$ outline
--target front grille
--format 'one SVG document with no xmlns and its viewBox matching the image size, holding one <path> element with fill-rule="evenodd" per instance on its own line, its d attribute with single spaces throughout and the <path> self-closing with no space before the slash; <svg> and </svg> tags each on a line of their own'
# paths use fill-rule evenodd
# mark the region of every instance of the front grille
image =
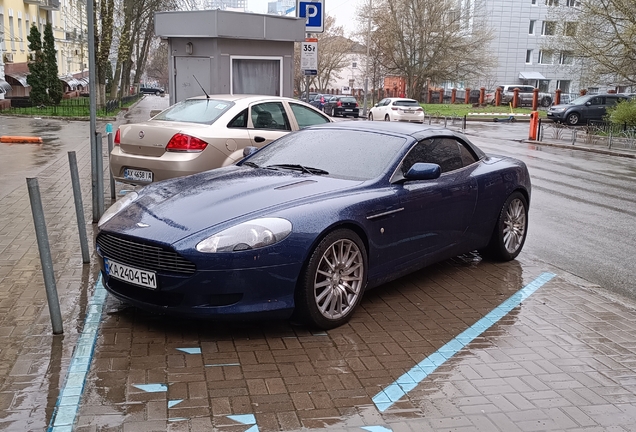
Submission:
<svg viewBox="0 0 636 432">
<path fill-rule="evenodd" d="M 149 245 L 124 239 L 108 234 L 100 233 L 96 241 L 102 252 L 105 257 L 117 262 L 134 267 L 161 272 L 171 272 L 185 274 L 193 274 L 196 269 L 195 265 L 175 252 L 158 246 Z"/>
</svg>

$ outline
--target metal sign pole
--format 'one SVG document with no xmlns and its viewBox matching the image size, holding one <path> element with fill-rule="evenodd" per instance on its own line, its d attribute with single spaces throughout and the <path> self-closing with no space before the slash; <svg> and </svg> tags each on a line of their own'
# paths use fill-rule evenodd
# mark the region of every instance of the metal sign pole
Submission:
<svg viewBox="0 0 636 432">
<path fill-rule="evenodd" d="M 97 139 L 96 134 L 96 94 L 98 84 L 96 80 L 95 34 L 94 19 L 94 0 L 87 0 L 88 38 L 89 64 L 89 93 L 90 115 L 90 133 L 92 184 L 92 209 L 93 223 L 98 222 L 101 216 L 100 211 L 100 202 L 102 203 L 101 207 L 103 208 L 103 195 L 99 196 L 98 180 L 98 175 L 103 177 L 103 173 L 97 173 L 98 165 L 97 159 L 103 156 L 97 153 L 96 144 Z"/>
</svg>

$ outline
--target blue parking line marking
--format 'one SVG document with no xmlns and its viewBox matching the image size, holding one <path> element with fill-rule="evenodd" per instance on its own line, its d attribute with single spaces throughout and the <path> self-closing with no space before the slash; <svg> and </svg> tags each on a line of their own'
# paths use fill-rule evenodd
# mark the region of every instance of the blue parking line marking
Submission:
<svg viewBox="0 0 636 432">
<path fill-rule="evenodd" d="M 469 328 L 461 333 L 434 353 L 423 360 L 373 397 L 373 401 L 379 411 L 384 412 L 414 388 L 423 380 L 445 362 L 506 315 L 540 288 L 557 275 L 552 273 L 544 272 L 537 278 L 503 302 Z"/>
<path fill-rule="evenodd" d="M 362 427 L 360 428 L 370 432 L 392 432 L 392 429 L 387 428 L 383 426 L 365 426 L 367 427 Z"/>
<path fill-rule="evenodd" d="M 234 366 L 240 366 L 240 363 L 228 363 L 226 364 L 206 364 L 205 367 L 217 367 Z"/>
<path fill-rule="evenodd" d="M 175 348 L 178 350 L 188 354 L 201 354 L 201 348 Z"/>
<path fill-rule="evenodd" d="M 184 399 L 179 399 L 181 400 L 172 400 L 168 401 L 168 408 L 171 408 L 184 401 L 182 400 Z"/>
<path fill-rule="evenodd" d="M 100 274 L 96 283 L 93 296 L 89 302 L 82 332 L 79 338 L 69 367 L 64 385 L 59 393 L 55 408 L 47 432 L 71 432 L 79 407 L 86 379 L 93 356 L 106 293 Z"/>
</svg>

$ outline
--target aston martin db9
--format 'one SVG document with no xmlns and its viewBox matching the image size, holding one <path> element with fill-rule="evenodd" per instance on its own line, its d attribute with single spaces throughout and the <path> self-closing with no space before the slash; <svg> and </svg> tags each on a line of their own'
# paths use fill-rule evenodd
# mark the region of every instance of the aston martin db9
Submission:
<svg viewBox="0 0 636 432">
<path fill-rule="evenodd" d="M 247 147 L 244 159 L 233 165 L 156 183 L 129 194 L 108 209 L 100 221 L 96 242 L 105 287 L 117 298 L 146 310 L 175 315 L 216 318 L 270 316 L 303 320 L 315 327 L 326 329 L 342 325 L 352 316 L 365 291 L 431 264 L 474 250 L 498 260 L 512 260 L 521 252 L 527 233 L 531 183 L 525 163 L 508 157 L 485 154 L 462 135 L 446 129 L 406 123 L 362 122 L 341 122 L 315 126 L 291 133 L 260 149 Z"/>
</svg>

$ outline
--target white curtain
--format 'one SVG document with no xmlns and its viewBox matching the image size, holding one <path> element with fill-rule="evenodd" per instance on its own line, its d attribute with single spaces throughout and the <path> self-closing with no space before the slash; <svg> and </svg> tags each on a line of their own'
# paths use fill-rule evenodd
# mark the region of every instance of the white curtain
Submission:
<svg viewBox="0 0 636 432">
<path fill-rule="evenodd" d="M 232 77 L 233 83 L 232 88 L 233 94 L 253 94 L 277 96 L 281 95 L 280 83 L 281 65 L 279 60 L 249 59 L 233 59 Z"/>
</svg>

